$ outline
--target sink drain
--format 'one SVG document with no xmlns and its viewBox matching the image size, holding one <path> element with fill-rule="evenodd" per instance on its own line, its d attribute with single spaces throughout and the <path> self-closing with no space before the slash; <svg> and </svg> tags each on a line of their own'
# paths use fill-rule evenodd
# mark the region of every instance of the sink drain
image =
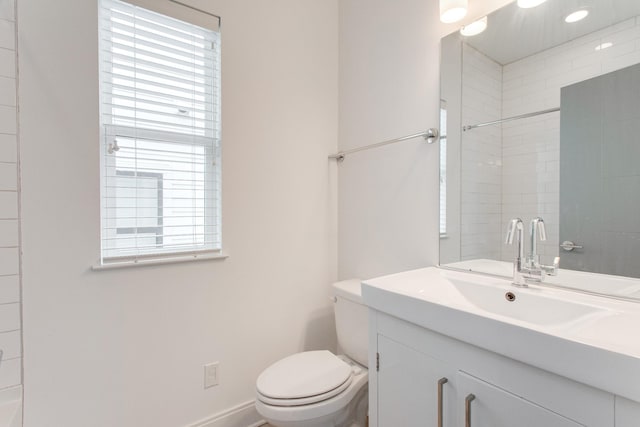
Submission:
<svg viewBox="0 0 640 427">
<path fill-rule="evenodd" d="M 511 302 L 515 300 L 516 299 L 516 295 L 515 294 L 511 292 L 507 292 L 505 295 L 506 300 Z"/>
</svg>

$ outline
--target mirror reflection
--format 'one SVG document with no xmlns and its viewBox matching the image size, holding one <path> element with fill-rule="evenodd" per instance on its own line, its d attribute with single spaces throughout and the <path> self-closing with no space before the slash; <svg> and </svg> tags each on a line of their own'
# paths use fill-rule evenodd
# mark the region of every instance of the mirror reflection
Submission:
<svg viewBox="0 0 640 427">
<path fill-rule="evenodd" d="M 516 217 L 522 220 L 523 243 L 522 272 L 535 281 L 539 273 L 544 282 L 628 298 L 640 298 L 639 281 L 624 278 L 640 276 L 640 77 L 640 2 L 634 0 L 549 0 L 534 8 L 522 9 L 515 2 L 487 16 L 485 31 L 469 37 L 456 32 L 442 39 L 441 82 L 441 127 L 444 131 L 441 146 L 441 174 L 440 265 L 511 277 L 519 246 L 505 243 L 507 228 Z M 622 276 L 604 285 L 588 273 Z"/>
</svg>

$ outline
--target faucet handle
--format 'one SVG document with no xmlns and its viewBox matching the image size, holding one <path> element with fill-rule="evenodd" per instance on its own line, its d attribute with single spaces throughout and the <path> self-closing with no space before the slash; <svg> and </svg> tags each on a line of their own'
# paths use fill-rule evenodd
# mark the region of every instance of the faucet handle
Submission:
<svg viewBox="0 0 640 427">
<path fill-rule="evenodd" d="M 533 240 L 535 238 L 536 228 L 538 231 L 539 239 L 542 241 L 546 241 L 546 230 L 544 220 L 540 217 L 536 217 L 531 220 L 531 236 Z"/>
<path fill-rule="evenodd" d="M 540 241 L 546 241 L 547 239 L 546 234 L 546 230 L 544 220 L 543 222 L 542 218 L 539 218 L 538 227 Z"/>
<path fill-rule="evenodd" d="M 553 264 L 552 266 L 542 265 L 540 266 L 543 271 L 548 275 L 551 276 L 557 276 L 559 265 L 560 257 L 554 257 Z"/>
<path fill-rule="evenodd" d="M 518 234 L 515 232 L 519 229 L 518 228 L 522 229 L 522 220 L 519 218 L 515 218 L 511 220 L 510 220 L 508 225 L 507 228 L 507 232 L 505 240 L 505 244 L 513 244 L 513 240 L 515 235 Z"/>
</svg>

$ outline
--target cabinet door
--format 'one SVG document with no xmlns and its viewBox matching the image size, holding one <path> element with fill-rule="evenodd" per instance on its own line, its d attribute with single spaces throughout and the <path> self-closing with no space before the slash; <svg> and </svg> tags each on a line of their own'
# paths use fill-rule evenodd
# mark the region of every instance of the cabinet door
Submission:
<svg viewBox="0 0 640 427">
<path fill-rule="evenodd" d="M 574 427 L 583 426 L 567 418 L 483 381 L 460 371 L 457 378 L 458 396 L 458 412 L 459 418 L 458 425 L 462 426 L 481 427 Z M 474 396 L 473 400 L 468 400 L 470 395 Z M 471 419 L 467 425 L 467 418 Z M 467 415 L 467 406 L 469 410 Z"/>
<path fill-rule="evenodd" d="M 616 396 L 615 401 L 615 427 L 636 427 L 640 426 L 640 402 L 635 402 Z"/>
<path fill-rule="evenodd" d="M 382 335 L 378 335 L 379 370 L 377 374 L 378 386 L 377 392 L 378 406 L 378 427 L 439 427 L 438 418 L 439 401 L 442 403 L 442 427 L 455 426 L 455 371 L 442 362 L 392 340 Z M 446 382 L 438 383 L 444 378 Z"/>
</svg>

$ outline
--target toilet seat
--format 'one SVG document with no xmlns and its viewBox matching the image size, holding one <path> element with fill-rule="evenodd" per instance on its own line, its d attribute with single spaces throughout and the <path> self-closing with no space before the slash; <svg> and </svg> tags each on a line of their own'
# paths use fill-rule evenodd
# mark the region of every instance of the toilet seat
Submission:
<svg viewBox="0 0 640 427">
<path fill-rule="evenodd" d="M 259 400 L 269 405 L 278 406 L 299 406 L 312 404 L 329 399 L 341 393 L 351 385 L 353 378 L 353 371 L 351 366 L 327 350 L 298 353 L 277 362 L 265 370 L 257 380 L 257 396 Z"/>
<path fill-rule="evenodd" d="M 270 398 L 258 392 L 258 398 L 264 403 L 275 406 L 302 406 L 317 403 L 331 398 L 341 393 L 351 385 L 352 381 L 352 377 L 349 377 L 348 380 L 338 387 L 326 393 L 316 395 L 303 398 L 281 399 Z"/>
</svg>

